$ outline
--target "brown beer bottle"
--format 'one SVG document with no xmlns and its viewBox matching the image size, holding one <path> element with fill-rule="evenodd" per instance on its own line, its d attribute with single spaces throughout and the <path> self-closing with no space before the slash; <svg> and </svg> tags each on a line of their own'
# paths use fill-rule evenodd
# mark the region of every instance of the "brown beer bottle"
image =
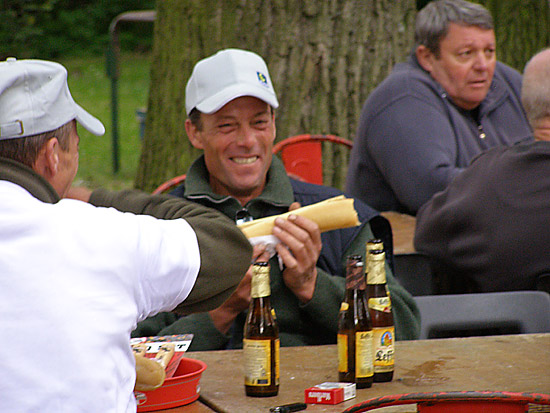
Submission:
<svg viewBox="0 0 550 413">
<path fill-rule="evenodd" d="M 373 378 L 373 334 L 366 296 L 366 288 L 362 258 L 362 255 L 353 255 L 347 258 L 346 287 L 345 297 L 339 312 L 337 341 L 339 381 L 356 383 L 356 388 L 367 388 L 372 386 Z"/>
<path fill-rule="evenodd" d="M 384 382 L 391 381 L 393 377 L 394 367 L 394 349 L 395 333 L 390 295 L 386 284 L 385 261 L 385 254 L 383 250 L 377 249 L 369 249 L 369 242 L 367 245 L 367 264 L 366 268 L 367 276 L 367 289 L 368 305 L 373 328 L 374 360 L 374 382 Z M 378 247 L 382 246 L 381 241 Z"/>
<path fill-rule="evenodd" d="M 279 332 L 274 311 L 271 306 L 270 297 L 270 287 L 269 266 L 268 262 L 258 262 L 253 265 L 253 273 L 251 283 L 251 300 L 244 329 L 243 348 L 244 355 L 245 391 L 247 396 L 261 397 L 274 396 L 278 394 L 279 386 Z"/>
</svg>

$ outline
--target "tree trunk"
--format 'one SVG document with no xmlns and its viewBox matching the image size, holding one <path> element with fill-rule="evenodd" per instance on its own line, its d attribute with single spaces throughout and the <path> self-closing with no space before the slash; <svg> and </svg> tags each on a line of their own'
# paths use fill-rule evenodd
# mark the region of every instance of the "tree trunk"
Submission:
<svg viewBox="0 0 550 413">
<path fill-rule="evenodd" d="M 522 72 L 525 65 L 532 56 L 544 48 L 550 46 L 550 0 L 478 0 L 477 2 L 485 6 L 491 13 L 494 19 L 497 44 L 497 59 L 507 64 Z"/>
<path fill-rule="evenodd" d="M 308 133 L 333 134 L 350 139 L 354 138 L 361 108 L 371 90 L 387 76 L 395 63 L 404 59 L 412 47 L 416 0 L 304 0 L 300 1 L 262 0 L 215 1 L 211 0 L 164 0 L 157 3 L 151 86 L 144 144 L 135 186 L 149 191 L 165 180 L 185 172 L 198 153 L 188 142 L 183 125 L 185 118 L 185 86 L 195 62 L 224 48 L 235 47 L 254 51 L 266 60 L 280 103 L 276 115 L 277 141 L 293 135 Z M 343 188 L 348 160 L 347 149 L 324 146 L 324 176 L 325 184 Z"/>
</svg>

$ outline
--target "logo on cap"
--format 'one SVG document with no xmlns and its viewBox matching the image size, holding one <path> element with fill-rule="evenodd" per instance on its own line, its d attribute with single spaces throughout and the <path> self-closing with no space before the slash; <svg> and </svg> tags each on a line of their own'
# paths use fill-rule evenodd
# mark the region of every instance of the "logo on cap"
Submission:
<svg viewBox="0 0 550 413">
<path fill-rule="evenodd" d="M 257 73 L 257 77 L 261 84 L 266 87 L 270 87 L 268 85 L 267 77 L 262 73 L 258 71 Z"/>
</svg>

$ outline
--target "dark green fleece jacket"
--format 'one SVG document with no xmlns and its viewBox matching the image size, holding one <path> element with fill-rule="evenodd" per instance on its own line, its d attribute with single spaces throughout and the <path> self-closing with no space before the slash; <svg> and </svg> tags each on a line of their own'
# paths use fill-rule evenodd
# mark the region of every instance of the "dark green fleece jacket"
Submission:
<svg viewBox="0 0 550 413">
<path fill-rule="evenodd" d="M 366 205 L 356 201 L 355 206 L 363 225 L 353 228 L 322 233 L 323 248 L 317 265 L 318 275 L 314 296 L 308 303 L 302 304 L 285 285 L 276 257 L 271 260 L 271 301 L 276 313 L 279 325 L 281 346 L 329 344 L 336 343 L 337 322 L 339 309 L 345 293 L 345 261 L 349 254 L 365 254 L 365 242 L 374 237 L 383 238 L 387 248 L 391 251 L 391 230 L 386 220 Z M 235 321 L 229 335 L 222 334 L 214 326 L 208 313 L 202 313 L 180 318 L 172 313 L 162 313 L 140 323 L 132 335 L 136 337 L 140 336 L 194 333 L 194 338 L 190 350 L 195 351 L 242 347 L 242 339 L 245 314 L 241 314 Z M 254 218 L 269 216 L 286 212 L 292 202 L 297 201 L 304 206 L 342 193 L 336 189 L 289 180 L 281 162 L 275 157 L 268 173 L 267 184 L 262 194 L 244 207 Z M 232 218 L 243 208 L 235 198 L 214 194 L 208 183 L 208 174 L 202 156 L 191 166 L 184 186 L 177 188 L 174 194 L 217 209 Z M 390 266 L 386 265 L 388 287 L 391 293 L 397 340 L 418 339 L 420 323 L 419 312 L 413 297 L 393 278 Z"/>
</svg>

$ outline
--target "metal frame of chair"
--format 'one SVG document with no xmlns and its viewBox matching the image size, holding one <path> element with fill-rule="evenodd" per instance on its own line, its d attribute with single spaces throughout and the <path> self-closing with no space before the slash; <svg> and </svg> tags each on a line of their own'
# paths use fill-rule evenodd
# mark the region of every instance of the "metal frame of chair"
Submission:
<svg viewBox="0 0 550 413">
<path fill-rule="evenodd" d="M 452 413 L 469 413 L 495 411 L 502 413 L 522 413 L 527 411 L 528 404 L 550 405 L 550 395 L 537 393 L 521 393 L 497 391 L 463 391 L 459 392 L 437 392 L 413 393 L 384 396 L 370 399 L 346 409 L 343 413 L 359 413 L 389 406 L 412 404 L 417 404 L 418 413 L 435 413 L 439 412 Z"/>
</svg>

